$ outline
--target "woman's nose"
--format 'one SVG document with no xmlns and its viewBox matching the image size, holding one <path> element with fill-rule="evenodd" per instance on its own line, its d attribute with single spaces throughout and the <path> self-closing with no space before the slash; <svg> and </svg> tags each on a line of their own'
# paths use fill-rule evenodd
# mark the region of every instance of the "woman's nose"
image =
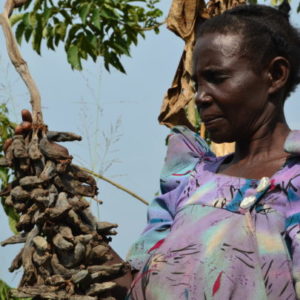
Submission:
<svg viewBox="0 0 300 300">
<path fill-rule="evenodd" d="M 211 104 L 213 100 L 212 96 L 207 93 L 207 92 L 203 90 L 196 92 L 196 99 L 195 97 L 196 103 L 196 105 L 200 107 L 202 106 L 206 106 Z"/>
</svg>

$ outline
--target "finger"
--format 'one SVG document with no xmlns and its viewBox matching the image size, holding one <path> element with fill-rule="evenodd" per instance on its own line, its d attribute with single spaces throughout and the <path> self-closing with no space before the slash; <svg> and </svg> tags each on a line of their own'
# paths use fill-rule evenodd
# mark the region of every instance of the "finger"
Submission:
<svg viewBox="0 0 300 300">
<path fill-rule="evenodd" d="M 20 124 L 23 130 L 23 132 L 27 132 L 32 129 L 32 122 L 26 121 L 25 121 Z"/>
<path fill-rule="evenodd" d="M 25 134 L 32 129 L 32 123 L 27 121 L 25 121 L 15 127 L 15 134 L 19 135 L 24 134 Z"/>
<path fill-rule="evenodd" d="M 16 126 L 15 129 L 15 134 L 19 135 L 23 133 L 23 128 L 21 124 L 20 124 Z"/>
<path fill-rule="evenodd" d="M 21 112 L 23 122 L 24 121 L 26 121 L 31 123 L 32 121 L 32 115 L 30 111 L 26 109 L 23 109 Z"/>
</svg>

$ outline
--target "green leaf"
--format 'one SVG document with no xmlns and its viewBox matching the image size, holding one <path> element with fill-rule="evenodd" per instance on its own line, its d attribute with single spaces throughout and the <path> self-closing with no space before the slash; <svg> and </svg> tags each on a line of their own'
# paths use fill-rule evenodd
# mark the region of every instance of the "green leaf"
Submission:
<svg viewBox="0 0 300 300">
<path fill-rule="evenodd" d="M 39 17 L 37 21 L 37 25 L 33 35 L 32 46 L 35 51 L 40 55 L 41 43 L 43 36 L 43 31 L 41 18 Z"/>
<path fill-rule="evenodd" d="M 133 42 L 136 46 L 138 42 L 137 33 L 136 31 L 131 29 L 131 28 L 126 26 L 126 33 L 129 41 L 132 42 Z"/>
<path fill-rule="evenodd" d="M 20 23 L 19 23 L 16 29 L 16 32 L 15 33 L 17 42 L 21 45 L 23 35 L 25 28 L 25 26 L 23 22 L 22 22 Z"/>
<path fill-rule="evenodd" d="M 88 35 L 88 38 L 92 47 L 96 49 L 98 44 L 97 42 L 97 38 L 94 36 L 89 37 Z"/>
<path fill-rule="evenodd" d="M 21 10 L 26 10 L 30 5 L 32 1 L 33 0 L 30 0 L 26 1 L 23 5 L 18 8 L 21 12 Z"/>
<path fill-rule="evenodd" d="M 71 45 L 67 51 L 67 55 L 68 61 L 74 69 L 81 70 L 82 68 L 80 59 L 79 54 L 79 50 L 77 45 Z"/>
<path fill-rule="evenodd" d="M 17 223 L 19 222 L 19 217 L 15 211 L 13 210 L 15 209 L 9 208 L 8 211 L 8 221 L 10 229 L 14 234 L 17 234 L 18 232 L 16 228 Z"/>
<path fill-rule="evenodd" d="M 53 42 L 54 37 L 53 36 L 49 36 L 47 40 L 47 47 L 52 50 L 55 50 Z"/>
<path fill-rule="evenodd" d="M 72 18 L 66 10 L 61 9 L 59 12 L 65 19 L 65 22 L 68 24 L 72 24 Z"/>
<path fill-rule="evenodd" d="M 11 289 L 4 281 L 0 280 L 0 300 L 31 300 L 31 298 L 23 298 L 13 297 L 10 295 L 10 291 Z"/>
<path fill-rule="evenodd" d="M 57 25 L 55 29 L 56 33 L 60 35 L 61 39 L 63 40 L 66 34 L 67 27 L 66 23 L 61 23 Z"/>
<path fill-rule="evenodd" d="M 83 35 L 81 37 L 79 46 L 82 51 L 80 53 L 82 57 L 82 58 L 87 59 L 87 55 L 88 55 L 92 58 L 94 62 L 97 60 L 98 49 L 97 44 L 97 40 L 92 34 L 88 34 L 87 37 Z"/>
<path fill-rule="evenodd" d="M 41 9 L 41 8 L 43 1 L 44 0 L 35 0 L 34 7 L 33 9 L 36 11 L 40 9 Z"/>
<path fill-rule="evenodd" d="M 128 46 L 124 40 L 120 37 L 119 37 L 114 41 L 112 42 L 111 47 L 115 49 L 116 49 L 119 54 L 124 54 L 128 56 L 130 56 L 130 54 Z"/>
<path fill-rule="evenodd" d="M 56 24 L 53 30 L 54 36 L 54 42 L 56 46 L 59 44 L 59 41 L 64 41 L 66 33 L 67 28 L 67 24 L 63 22 L 61 23 Z"/>
<path fill-rule="evenodd" d="M 26 27 L 34 27 L 36 23 L 37 19 L 36 21 L 36 14 L 32 12 L 30 13 L 24 14 L 23 19 L 23 21 Z"/>
<path fill-rule="evenodd" d="M 8 223 L 11 230 L 14 234 L 17 234 L 18 232 L 16 228 L 16 226 L 19 220 L 19 216 L 15 210 L 14 209 L 14 208 L 7 206 L 4 201 L 5 201 L 4 197 L 2 197 L 1 200 L 2 205 L 6 215 L 7 215 L 8 219 Z"/>
<path fill-rule="evenodd" d="M 25 26 L 25 29 L 24 36 L 27 43 L 30 39 L 31 35 L 33 31 L 33 29 L 29 27 L 26 28 Z"/>
<path fill-rule="evenodd" d="M 0 281 L 0 298 L 1 300 L 10 299 L 9 290 L 10 292 L 10 287 L 5 283 L 1 280 Z"/>
<path fill-rule="evenodd" d="M 297 8 L 297 13 L 299 13 L 300 11 L 300 1 Z"/>
<path fill-rule="evenodd" d="M 90 10 L 92 3 L 85 3 L 81 5 L 79 11 L 79 15 L 81 19 L 83 24 L 86 24 L 86 20 Z"/>
<path fill-rule="evenodd" d="M 12 15 L 9 19 L 11 27 L 12 26 L 13 26 L 17 23 L 23 19 L 24 14 L 16 14 Z"/>
<path fill-rule="evenodd" d="M 25 26 L 30 26 L 29 13 L 26 13 L 24 14 L 22 19 Z"/>
<path fill-rule="evenodd" d="M 76 35 L 77 31 L 81 29 L 81 25 L 80 24 L 76 24 L 72 26 L 68 33 L 67 39 L 66 42 L 66 47 L 67 49 L 72 42 Z"/>
<path fill-rule="evenodd" d="M 92 15 L 91 21 L 94 26 L 98 29 L 100 30 L 101 28 L 100 17 L 100 13 L 98 9 L 94 9 Z"/>
<path fill-rule="evenodd" d="M 116 11 L 109 6 L 108 5 L 104 5 L 101 10 L 100 13 L 100 15 L 107 19 L 109 19 L 118 20 L 118 16 L 120 16 L 115 12 Z"/>
<path fill-rule="evenodd" d="M 49 49 L 55 50 L 53 42 L 54 37 L 52 33 L 53 29 L 54 28 L 50 25 L 48 25 L 43 31 L 43 33 L 46 39 L 47 39 L 47 43 L 46 44 Z"/>
<path fill-rule="evenodd" d="M 50 18 L 56 13 L 57 13 L 57 9 L 55 8 L 46 8 L 43 14 L 42 15 L 42 25 L 44 28 L 47 24 Z"/>
<path fill-rule="evenodd" d="M 2 185 L 2 186 L 6 186 L 8 183 L 8 173 L 6 169 L 2 168 L 0 168 L 0 178 Z"/>
<path fill-rule="evenodd" d="M 126 72 L 117 55 L 113 52 L 112 51 L 109 55 L 108 60 L 108 62 L 118 70 L 123 73 L 126 74 Z"/>
</svg>

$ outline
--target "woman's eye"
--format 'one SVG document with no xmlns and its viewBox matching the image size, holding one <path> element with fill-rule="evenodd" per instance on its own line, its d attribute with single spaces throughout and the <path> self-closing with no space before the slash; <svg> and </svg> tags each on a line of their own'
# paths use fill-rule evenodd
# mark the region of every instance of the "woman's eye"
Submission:
<svg viewBox="0 0 300 300">
<path fill-rule="evenodd" d="M 206 77 L 206 79 L 208 82 L 218 84 L 224 82 L 227 78 L 227 77 L 223 75 L 211 74 L 210 75 Z"/>
<path fill-rule="evenodd" d="M 206 81 L 211 82 L 209 83 L 219 84 L 225 81 L 228 77 L 228 76 L 222 73 L 212 71 L 208 71 L 204 73 L 204 77 Z"/>
<path fill-rule="evenodd" d="M 198 91 L 199 86 L 203 84 L 205 81 L 214 84 L 220 84 L 224 82 L 225 80 L 229 78 L 229 76 L 223 73 L 209 70 L 206 71 L 205 70 L 199 78 L 195 77 L 197 76 L 192 76 L 192 86 L 195 91 Z"/>
</svg>

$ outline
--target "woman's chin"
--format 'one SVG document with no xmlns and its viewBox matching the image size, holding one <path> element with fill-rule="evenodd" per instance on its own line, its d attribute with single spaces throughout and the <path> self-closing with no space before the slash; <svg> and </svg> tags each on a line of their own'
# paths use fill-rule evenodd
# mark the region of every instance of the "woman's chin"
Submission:
<svg viewBox="0 0 300 300">
<path fill-rule="evenodd" d="M 216 132 L 209 132 L 209 136 L 212 142 L 217 143 L 230 143 L 235 141 L 235 138 L 230 135 L 226 133 Z"/>
</svg>

